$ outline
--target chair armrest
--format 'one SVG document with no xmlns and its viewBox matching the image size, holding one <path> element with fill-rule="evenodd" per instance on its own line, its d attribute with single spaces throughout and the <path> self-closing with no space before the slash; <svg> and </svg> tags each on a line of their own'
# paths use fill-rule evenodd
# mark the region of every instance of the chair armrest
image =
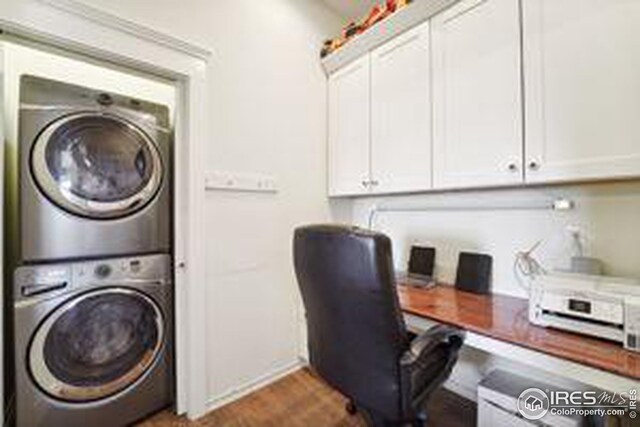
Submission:
<svg viewBox="0 0 640 427">
<path fill-rule="evenodd" d="M 414 339 L 411 343 L 410 348 L 406 351 L 401 360 L 401 365 L 409 366 L 414 364 L 424 355 L 432 351 L 440 344 L 449 344 L 452 348 L 456 350 L 460 348 L 464 342 L 465 332 L 457 328 L 445 325 L 438 325 L 429 329 Z"/>
<path fill-rule="evenodd" d="M 463 343 L 465 334 L 462 330 L 447 325 L 436 325 L 415 338 L 400 359 L 400 367 L 403 399 L 401 408 L 408 413 L 422 407 L 428 396 L 448 378 L 458 358 L 458 352 Z"/>
</svg>

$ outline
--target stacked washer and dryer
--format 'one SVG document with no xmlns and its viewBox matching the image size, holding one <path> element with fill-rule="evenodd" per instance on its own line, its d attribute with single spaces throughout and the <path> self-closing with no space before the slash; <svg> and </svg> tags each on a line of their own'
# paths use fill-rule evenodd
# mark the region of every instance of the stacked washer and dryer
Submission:
<svg viewBox="0 0 640 427">
<path fill-rule="evenodd" d="M 172 132 L 168 107 L 123 94 L 109 93 L 24 74 L 20 80 L 19 131 L 15 170 L 14 188 L 9 191 L 17 208 L 9 221 L 15 233 L 12 244 L 12 311 L 10 320 L 14 371 L 14 420 L 17 427 L 114 427 L 127 425 L 144 416 L 170 405 L 173 394 L 173 298 L 171 256 L 172 177 L 171 170 Z"/>
</svg>

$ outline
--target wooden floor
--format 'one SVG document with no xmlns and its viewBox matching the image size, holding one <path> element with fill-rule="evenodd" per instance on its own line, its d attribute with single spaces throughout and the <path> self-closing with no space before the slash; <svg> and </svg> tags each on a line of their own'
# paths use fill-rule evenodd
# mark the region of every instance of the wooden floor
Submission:
<svg viewBox="0 0 640 427">
<path fill-rule="evenodd" d="M 236 402 L 210 413 L 198 421 L 190 422 L 165 411 L 138 425 L 138 427 L 363 427 L 367 425 L 360 415 L 354 417 L 348 416 L 344 409 L 345 401 L 343 397 L 328 387 L 306 370 L 301 370 Z M 429 427 L 475 427 L 476 408 L 475 404 L 452 393 L 443 390 L 436 393 L 431 400 L 428 409 L 430 420 Z"/>
</svg>

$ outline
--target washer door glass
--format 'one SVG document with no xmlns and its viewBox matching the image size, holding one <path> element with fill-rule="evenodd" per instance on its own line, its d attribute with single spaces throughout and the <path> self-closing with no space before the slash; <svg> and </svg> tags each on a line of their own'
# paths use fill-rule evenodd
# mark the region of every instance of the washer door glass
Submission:
<svg viewBox="0 0 640 427">
<path fill-rule="evenodd" d="M 73 213 L 89 217 L 110 218 L 128 214 L 140 208 L 155 195 L 160 185 L 162 174 L 160 157 L 154 143 L 140 128 L 120 117 L 101 113 L 81 113 L 65 117 L 48 126 L 35 142 L 32 160 L 33 173 L 40 187 L 49 198 L 63 208 Z"/>
<path fill-rule="evenodd" d="M 164 329 L 161 311 L 150 298 L 137 291 L 117 288 L 97 291 L 81 295 L 65 303 L 50 315 L 39 328 L 34 336 L 29 353 L 31 373 L 38 386 L 51 396 L 63 400 L 75 402 L 91 401 L 105 398 L 128 388 L 151 368 L 159 353 L 164 339 Z"/>
</svg>

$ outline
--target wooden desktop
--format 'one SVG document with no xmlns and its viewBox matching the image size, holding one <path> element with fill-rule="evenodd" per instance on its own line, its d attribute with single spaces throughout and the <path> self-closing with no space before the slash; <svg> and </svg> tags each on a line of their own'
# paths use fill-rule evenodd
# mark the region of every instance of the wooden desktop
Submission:
<svg viewBox="0 0 640 427">
<path fill-rule="evenodd" d="M 593 385 L 605 388 L 624 387 L 635 384 L 637 386 L 640 379 L 640 353 L 625 350 L 622 345 L 604 340 L 541 327 L 531 324 L 528 320 L 528 300 L 500 295 L 478 295 L 456 290 L 453 286 L 439 285 L 430 289 L 423 289 L 407 286 L 398 286 L 400 303 L 410 325 L 421 319 L 426 319 L 455 326 L 468 331 L 469 335 L 474 334 L 467 339 L 483 350 L 502 355 L 509 352 L 515 358 L 531 354 L 525 359 L 534 361 L 541 369 L 547 367 L 559 373 L 565 372 L 569 376 L 573 377 L 586 375 Z M 581 366 L 593 368 L 598 371 L 580 369 Z M 522 352 L 514 345 L 531 352 Z M 548 358 L 535 356 L 540 354 L 552 357 Z M 501 343 L 511 344 L 511 347 L 504 347 Z M 579 381 L 585 378 L 574 378 Z M 557 363 L 566 361 L 571 363 Z"/>
</svg>

